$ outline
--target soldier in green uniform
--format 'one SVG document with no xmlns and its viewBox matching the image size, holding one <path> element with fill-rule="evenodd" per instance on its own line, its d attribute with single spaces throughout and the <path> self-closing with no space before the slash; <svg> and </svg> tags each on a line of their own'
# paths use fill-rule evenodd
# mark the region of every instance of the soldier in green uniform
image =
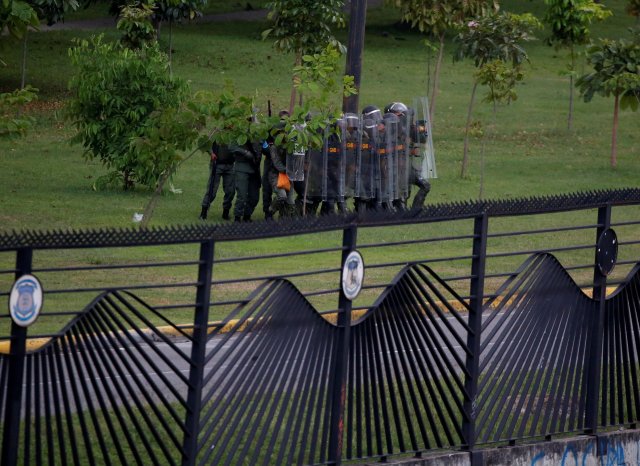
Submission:
<svg viewBox="0 0 640 466">
<path fill-rule="evenodd" d="M 229 221 L 229 215 L 235 193 L 233 168 L 234 160 L 233 156 L 227 146 L 214 143 L 211 150 L 210 157 L 210 173 L 206 191 L 202 201 L 202 207 L 200 219 L 205 220 L 207 216 L 210 206 L 214 201 L 217 194 L 221 179 L 222 179 L 224 195 L 223 202 L 223 211 L 222 218 Z"/>
<path fill-rule="evenodd" d="M 235 145 L 230 146 L 230 151 L 233 155 L 234 159 L 234 180 L 236 195 L 236 199 L 234 209 L 234 219 L 236 222 L 243 221 L 251 221 L 251 216 L 259 201 L 259 194 L 261 182 L 260 172 L 261 148 L 259 144 L 248 141 L 243 146 Z"/>
</svg>

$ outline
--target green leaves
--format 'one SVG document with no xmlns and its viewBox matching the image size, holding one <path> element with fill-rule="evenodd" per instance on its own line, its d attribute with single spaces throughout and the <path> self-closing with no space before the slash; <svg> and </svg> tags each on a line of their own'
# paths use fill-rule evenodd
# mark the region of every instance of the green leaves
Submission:
<svg viewBox="0 0 640 466">
<path fill-rule="evenodd" d="M 345 27 L 345 21 L 343 12 L 344 0 L 326 0 L 322 1 L 296 0 L 274 0 L 265 5 L 270 11 L 267 18 L 273 23 L 271 27 L 262 32 L 263 40 L 271 36 L 274 40 L 274 45 L 277 50 L 286 53 L 292 52 L 304 55 L 320 51 L 328 44 L 332 44 L 340 48 L 344 48 L 333 36 L 332 29 Z"/>
<path fill-rule="evenodd" d="M 585 74 L 578 79 L 576 83 L 586 103 L 596 94 L 604 96 L 619 96 L 621 108 L 637 109 L 637 100 L 640 96 L 640 33 L 636 32 L 631 40 L 623 39 L 618 40 L 602 39 L 597 43 L 591 44 L 587 49 L 587 63 L 592 66 L 593 71 Z"/>
<path fill-rule="evenodd" d="M 71 61 L 77 72 L 70 81 L 69 87 L 73 94 L 67 108 L 67 115 L 73 122 L 77 131 L 71 142 L 83 144 L 86 159 L 98 159 L 113 172 L 108 179 L 120 179 L 125 189 L 130 189 L 137 183 L 153 188 L 164 172 L 172 170 L 180 160 L 179 151 L 191 146 L 197 137 L 197 129 L 204 121 L 185 102 L 188 89 L 186 82 L 173 78 L 169 75 L 166 55 L 160 51 L 157 45 L 145 45 L 136 50 L 126 49 L 116 43 L 105 43 L 100 36 L 87 41 L 76 41 L 76 45 L 69 50 Z"/>
<path fill-rule="evenodd" d="M 528 61 L 528 56 L 521 43 L 535 39 L 532 34 L 534 30 L 541 27 L 541 23 L 530 13 L 519 15 L 508 13 L 487 15 L 470 21 L 460 31 L 456 38 L 458 47 L 455 55 L 456 59 L 473 58 L 476 68 L 495 60 L 501 60 L 505 62 L 511 62 L 514 67 Z"/>
<path fill-rule="evenodd" d="M 22 106 L 37 98 L 37 89 L 27 86 L 26 88 L 7 93 L 0 93 L 0 140 L 5 139 L 11 139 L 24 136 L 33 123 L 33 118 L 21 114 L 20 110 Z"/>
<path fill-rule="evenodd" d="M 549 25 L 551 33 L 547 39 L 547 43 L 560 47 L 568 47 L 587 43 L 589 39 L 589 26 L 594 21 L 603 20 L 612 15 L 611 11 L 605 9 L 603 5 L 592 0 L 545 0 L 545 3 L 548 7 L 543 21 Z"/>
<path fill-rule="evenodd" d="M 15 38 L 22 38 L 29 26 L 38 29 L 39 25 L 39 20 L 37 12 L 30 4 L 25 1 L 19 0 L 3 0 L 0 6 L 0 35 L 4 32 L 5 28 Z"/>
<path fill-rule="evenodd" d="M 117 25 L 117 29 L 123 33 L 121 41 L 126 47 L 138 49 L 145 45 L 153 43 L 156 39 L 156 32 L 151 22 L 151 18 L 154 13 L 154 3 L 140 3 L 127 5 L 122 8 Z"/>
<path fill-rule="evenodd" d="M 421 32 L 436 37 L 442 36 L 449 30 L 460 26 L 468 19 L 474 17 L 480 17 L 490 13 L 498 11 L 498 2 L 485 0 L 386 0 L 389 3 L 401 9 L 403 21 L 409 23 L 411 27 L 416 28 Z"/>
</svg>

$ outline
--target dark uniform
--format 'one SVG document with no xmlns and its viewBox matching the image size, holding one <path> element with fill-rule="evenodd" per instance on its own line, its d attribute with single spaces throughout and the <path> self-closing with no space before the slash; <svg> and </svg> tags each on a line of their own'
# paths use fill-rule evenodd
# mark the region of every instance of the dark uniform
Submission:
<svg viewBox="0 0 640 466">
<path fill-rule="evenodd" d="M 325 150 L 326 164 L 325 177 L 323 189 L 323 201 L 319 212 L 324 215 L 334 213 L 337 205 L 342 213 L 343 209 L 343 179 L 344 171 L 342 165 L 341 141 L 339 135 L 329 132 L 325 141 Z"/>
<path fill-rule="evenodd" d="M 376 177 L 375 150 L 373 146 L 377 129 L 374 120 L 368 119 L 363 121 L 363 127 L 359 139 L 359 149 L 358 154 L 359 158 L 357 168 L 357 179 L 355 199 L 355 207 L 357 212 L 364 212 L 375 209 L 376 205 L 375 199 L 376 191 Z"/>
<path fill-rule="evenodd" d="M 269 173 L 272 169 L 272 164 L 268 149 L 268 146 L 263 145 L 263 149 L 262 154 L 265 155 L 263 164 L 261 180 L 262 194 L 262 204 L 265 220 L 270 220 L 273 216 L 271 209 L 271 205 L 273 192 L 269 178 Z"/>
<path fill-rule="evenodd" d="M 280 218 L 290 216 L 294 216 L 296 210 L 294 200 L 294 192 L 293 187 L 288 191 L 277 187 L 279 176 L 287 172 L 286 162 L 287 160 L 287 153 L 286 149 L 275 145 L 274 138 L 272 135 L 268 140 L 267 151 L 269 163 L 264 165 L 269 169 L 265 172 L 272 192 L 275 196 L 270 205 L 270 212 L 271 216 L 277 212 Z M 277 129 L 280 129 L 285 125 L 283 124 Z"/>
<path fill-rule="evenodd" d="M 431 185 L 427 178 L 423 176 L 421 167 L 422 163 L 422 158 L 419 147 L 419 143 L 425 143 L 427 138 L 425 122 L 417 122 L 411 127 L 412 139 L 410 146 L 411 150 L 410 155 L 410 169 L 409 178 L 410 184 L 419 188 L 413 200 L 411 210 L 420 210 L 424 205 L 425 200 L 431 189 Z"/>
<path fill-rule="evenodd" d="M 259 145 L 248 142 L 242 146 L 234 145 L 229 148 L 234 157 L 234 175 L 236 195 L 236 199 L 234 209 L 234 217 L 235 221 L 250 221 L 254 210 L 259 201 L 259 194 L 261 181 L 260 176 L 260 169 L 261 151 Z"/>
<path fill-rule="evenodd" d="M 223 202 L 223 211 L 222 218 L 228 220 L 230 211 L 235 193 L 233 168 L 234 160 L 228 146 L 214 143 L 212 147 L 209 167 L 210 173 L 206 191 L 202 201 L 202 207 L 200 219 L 205 220 L 210 206 L 214 201 L 220 184 L 220 180 L 222 179 L 224 195 Z"/>
</svg>

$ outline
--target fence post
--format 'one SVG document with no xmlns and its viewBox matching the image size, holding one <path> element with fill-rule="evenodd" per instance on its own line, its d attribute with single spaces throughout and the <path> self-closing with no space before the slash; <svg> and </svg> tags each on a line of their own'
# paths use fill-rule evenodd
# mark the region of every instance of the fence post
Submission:
<svg viewBox="0 0 640 466">
<path fill-rule="evenodd" d="M 198 451 L 197 446 L 200 419 L 202 387 L 209 315 L 213 263 L 214 257 L 214 240 L 210 240 L 200 243 L 200 252 L 194 321 L 190 371 L 186 410 L 185 430 L 183 444 L 183 466 L 191 466 L 195 465 Z"/>
<path fill-rule="evenodd" d="M 594 264 L 593 297 L 598 303 L 598 314 L 590 333 L 590 340 L 589 363 L 587 377 L 587 392 L 585 422 L 586 426 L 585 433 L 590 434 L 597 434 L 600 396 L 603 333 L 606 296 L 607 279 L 598 266 L 597 249 L 596 245 Z M 596 243 L 604 231 L 611 226 L 611 204 L 598 208 L 598 224 L 596 238 Z"/>
<path fill-rule="evenodd" d="M 19 434 L 23 388 L 23 383 L 26 349 L 27 328 L 18 325 L 12 321 L 11 329 L 10 352 L 8 358 L 8 383 L 5 409 L 4 430 L 2 448 L 2 466 L 13 466 L 17 464 L 19 445 Z M 15 280 L 23 275 L 31 273 L 32 269 L 33 250 L 29 248 L 22 248 L 17 251 Z"/>
<path fill-rule="evenodd" d="M 336 348 L 334 354 L 334 368 L 331 392 L 331 416 L 329 448 L 329 464 L 340 465 L 342 456 L 344 425 L 344 412 L 346 396 L 347 371 L 349 358 L 351 317 L 352 303 L 344 294 L 342 287 L 342 274 L 341 272 L 340 281 L 339 310 L 337 317 L 337 325 L 339 332 Z M 354 224 L 344 229 L 343 236 L 343 250 L 341 260 L 342 267 L 347 257 L 356 247 L 357 228 Z"/>
<path fill-rule="evenodd" d="M 466 359 L 466 368 L 469 374 L 465 380 L 465 398 L 463 406 L 466 417 L 463 421 L 462 431 L 469 450 L 474 450 L 476 438 L 476 402 L 479 373 L 480 347 L 485 272 L 488 225 L 488 215 L 484 211 L 481 216 L 476 217 L 474 221 L 474 233 L 472 257 L 469 312 L 468 323 L 470 330 L 467 336 L 467 345 L 470 352 Z"/>
</svg>

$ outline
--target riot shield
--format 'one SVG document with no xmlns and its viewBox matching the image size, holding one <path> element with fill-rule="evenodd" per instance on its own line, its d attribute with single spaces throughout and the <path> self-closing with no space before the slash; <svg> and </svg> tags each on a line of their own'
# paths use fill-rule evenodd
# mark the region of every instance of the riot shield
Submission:
<svg viewBox="0 0 640 466">
<path fill-rule="evenodd" d="M 324 145 L 324 156 L 326 163 L 326 173 L 322 198 L 323 201 L 344 202 L 344 159 L 342 151 L 341 128 L 343 121 L 339 120 L 336 125 L 325 130 Z"/>
<path fill-rule="evenodd" d="M 432 135 L 428 101 L 427 97 L 422 97 L 415 100 L 414 105 L 415 116 L 411 129 L 411 178 L 427 180 L 431 178 L 437 178 L 435 159 Z"/>
<path fill-rule="evenodd" d="M 395 198 L 405 200 L 409 197 L 410 171 L 410 161 L 409 157 L 410 151 L 410 124 L 412 113 L 410 108 L 405 114 L 398 116 L 396 147 L 394 165 L 395 186 L 397 190 Z"/>
<path fill-rule="evenodd" d="M 374 199 L 376 195 L 376 155 L 375 144 L 378 139 L 378 132 L 377 123 L 373 120 L 369 119 L 361 120 L 361 129 L 356 140 L 357 148 L 356 182 L 355 191 L 355 197 L 364 200 Z"/>
<path fill-rule="evenodd" d="M 344 172 L 344 198 L 354 198 L 356 191 L 356 183 L 357 169 L 358 153 L 360 149 L 360 140 L 361 126 L 359 117 L 352 113 L 346 113 L 343 118 L 344 123 L 341 127 L 341 137 Z"/>
<path fill-rule="evenodd" d="M 388 204 L 397 198 L 397 179 L 394 168 L 396 161 L 397 132 L 399 119 L 395 114 L 388 113 L 384 115 L 383 119 L 378 126 L 378 139 L 376 145 L 378 174 L 377 179 L 378 186 L 376 196 L 378 203 L 384 204 Z"/>
<path fill-rule="evenodd" d="M 305 149 L 301 144 L 294 144 L 294 149 L 292 153 L 287 152 L 286 157 L 286 171 L 287 175 L 291 181 L 304 181 Z"/>
<path fill-rule="evenodd" d="M 326 188 L 326 164 L 325 151 L 323 147 L 319 148 L 309 148 L 306 155 L 305 192 L 306 198 L 311 201 L 318 201 L 322 200 L 323 194 Z"/>
</svg>

